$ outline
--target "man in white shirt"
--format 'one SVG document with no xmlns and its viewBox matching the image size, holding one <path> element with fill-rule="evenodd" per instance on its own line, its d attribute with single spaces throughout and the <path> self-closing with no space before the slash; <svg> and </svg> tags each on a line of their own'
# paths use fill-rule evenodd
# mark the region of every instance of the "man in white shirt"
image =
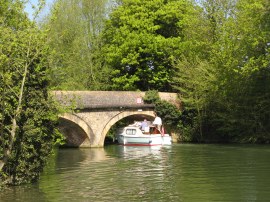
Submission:
<svg viewBox="0 0 270 202">
<path fill-rule="evenodd" d="M 161 130 L 162 122 L 161 118 L 157 116 L 156 112 L 155 114 L 155 118 L 153 122 L 153 126 L 154 125 L 157 127 L 159 131 Z"/>
</svg>

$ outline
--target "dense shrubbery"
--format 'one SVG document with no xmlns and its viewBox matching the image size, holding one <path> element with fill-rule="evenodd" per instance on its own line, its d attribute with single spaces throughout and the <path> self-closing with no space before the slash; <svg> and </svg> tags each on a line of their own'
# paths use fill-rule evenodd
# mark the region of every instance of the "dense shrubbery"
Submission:
<svg viewBox="0 0 270 202">
<path fill-rule="evenodd" d="M 61 135 L 57 132 L 56 127 L 58 116 L 56 106 L 51 99 L 48 93 L 48 60 L 50 52 L 46 42 L 46 33 L 41 30 L 32 22 L 27 18 L 22 9 L 22 3 L 18 1 L 0 1 L 0 37 L 1 41 L 0 48 L 0 95 L 0 107 L 1 111 L 0 120 L 0 174 L 1 184 L 18 184 L 32 182 L 37 180 L 50 154 L 55 143 L 61 139 Z"/>
</svg>

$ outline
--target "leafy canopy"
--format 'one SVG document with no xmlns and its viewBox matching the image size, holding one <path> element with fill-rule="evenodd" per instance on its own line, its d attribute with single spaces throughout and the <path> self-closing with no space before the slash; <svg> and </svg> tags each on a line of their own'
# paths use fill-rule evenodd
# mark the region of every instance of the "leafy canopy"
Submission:
<svg viewBox="0 0 270 202">
<path fill-rule="evenodd" d="M 106 63 L 112 70 L 111 78 L 112 82 L 112 89 L 123 90 L 148 90 L 171 91 L 171 79 L 174 72 L 173 63 L 183 50 L 182 47 L 184 46 L 182 28 L 183 30 L 183 23 L 192 11 L 192 5 L 187 1 L 171 1 L 155 0 L 151 1 L 137 0 L 124 0 L 121 5 L 112 12 L 104 30 L 103 37 L 104 42 L 103 49 Z"/>
</svg>

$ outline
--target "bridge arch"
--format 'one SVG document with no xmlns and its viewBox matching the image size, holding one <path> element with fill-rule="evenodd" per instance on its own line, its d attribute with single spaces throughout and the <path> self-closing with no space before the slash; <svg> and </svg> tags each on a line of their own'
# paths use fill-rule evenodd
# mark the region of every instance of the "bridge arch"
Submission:
<svg viewBox="0 0 270 202">
<path fill-rule="evenodd" d="M 110 129 L 115 123 L 124 118 L 135 115 L 139 115 L 143 117 L 143 116 L 152 118 L 153 120 L 154 118 L 154 111 L 152 110 L 142 111 L 138 111 L 138 110 L 136 111 L 123 111 L 117 114 L 110 119 L 107 123 L 102 131 L 100 140 L 99 144 L 102 145 L 104 145 L 105 138 Z"/>
<path fill-rule="evenodd" d="M 66 141 L 66 146 L 77 147 L 90 147 L 94 134 L 92 128 L 81 118 L 75 114 L 65 113 L 59 116 L 60 120 L 59 129 L 66 137 L 67 143 Z"/>
<path fill-rule="evenodd" d="M 150 121 L 154 116 L 154 105 L 142 102 L 146 92 L 134 91 L 51 91 L 53 98 L 61 105 L 65 107 L 70 106 L 75 107 L 75 111 L 71 113 L 63 114 L 59 117 L 63 124 L 60 127 L 64 133 L 69 135 L 69 140 L 71 145 L 82 147 L 103 147 L 106 135 L 114 124 L 118 121 L 122 119 L 133 115 L 143 117 L 143 116 L 148 117 Z M 177 94 L 171 93 L 158 92 L 160 99 L 171 103 L 180 108 L 181 104 Z M 76 135 L 76 130 L 78 131 Z"/>
</svg>

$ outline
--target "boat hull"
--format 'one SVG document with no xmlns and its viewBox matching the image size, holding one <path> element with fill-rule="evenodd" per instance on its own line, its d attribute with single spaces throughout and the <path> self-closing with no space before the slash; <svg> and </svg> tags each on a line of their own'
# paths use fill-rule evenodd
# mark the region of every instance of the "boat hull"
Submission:
<svg viewBox="0 0 270 202">
<path fill-rule="evenodd" d="M 119 144 L 129 146 L 148 146 L 167 145 L 171 145 L 172 143 L 171 138 L 172 137 L 167 134 L 163 135 L 157 134 L 150 135 L 152 134 L 147 135 L 137 136 L 132 136 L 120 134 L 116 136 Z"/>
</svg>

